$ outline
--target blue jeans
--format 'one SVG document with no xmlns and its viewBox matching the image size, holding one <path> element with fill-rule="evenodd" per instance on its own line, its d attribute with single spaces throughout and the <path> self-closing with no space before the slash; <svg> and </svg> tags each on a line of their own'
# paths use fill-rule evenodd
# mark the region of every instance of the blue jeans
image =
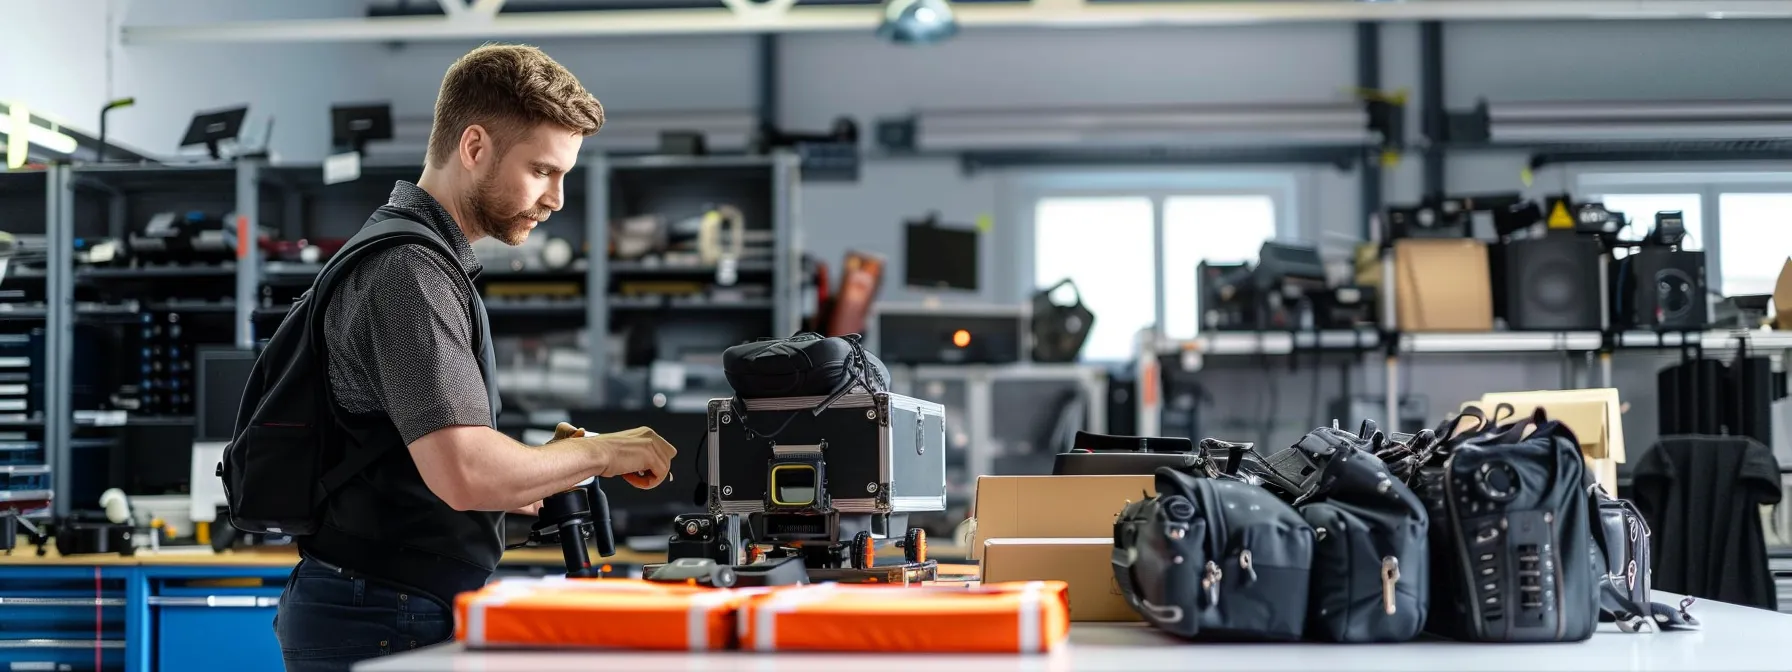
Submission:
<svg viewBox="0 0 1792 672">
<path fill-rule="evenodd" d="M 313 560 L 303 558 L 293 572 L 280 599 L 274 625 L 288 672 L 343 672 L 363 660 L 432 645 L 449 639 L 453 633 L 452 609 L 435 598 L 413 593 L 373 580 L 346 577 Z"/>
</svg>

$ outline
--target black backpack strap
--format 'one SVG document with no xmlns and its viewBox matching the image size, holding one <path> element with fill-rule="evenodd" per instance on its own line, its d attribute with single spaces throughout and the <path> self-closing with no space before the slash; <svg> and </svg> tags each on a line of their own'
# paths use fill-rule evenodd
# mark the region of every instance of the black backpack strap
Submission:
<svg viewBox="0 0 1792 672">
<path fill-rule="evenodd" d="M 324 325 L 327 303 L 338 283 L 345 279 L 358 263 L 376 252 L 405 244 L 424 244 L 458 265 L 457 254 L 440 235 L 426 225 L 402 218 L 382 210 L 327 261 L 310 290 L 311 296 L 306 316 L 309 347 L 323 365 L 323 375 L 327 376 L 327 355 L 324 351 Z M 323 473 L 314 504 L 320 504 L 351 478 L 386 455 L 386 448 L 350 451 L 343 460 Z M 485 332 L 477 315 L 470 315 L 475 348 L 483 347 Z M 478 300 L 477 288 L 464 273 L 455 273 L 476 304 Z M 329 397 L 325 406 L 334 414 L 336 406 L 327 379 L 321 387 Z"/>
</svg>

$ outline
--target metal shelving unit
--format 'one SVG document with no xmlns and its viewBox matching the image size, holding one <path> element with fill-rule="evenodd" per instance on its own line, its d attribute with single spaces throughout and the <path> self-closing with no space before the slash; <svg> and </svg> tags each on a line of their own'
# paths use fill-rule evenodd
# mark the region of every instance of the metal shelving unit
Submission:
<svg viewBox="0 0 1792 672">
<path fill-rule="evenodd" d="M 258 332 L 257 325 L 286 314 L 286 306 L 262 306 L 262 287 L 270 280 L 307 285 L 322 265 L 268 260 L 256 242 L 264 216 L 279 215 L 284 229 L 293 229 L 305 210 L 291 195 L 275 192 L 296 172 L 310 171 L 312 166 L 270 165 L 258 158 L 225 163 L 156 166 L 129 164 L 52 165 L 44 171 L 44 233 L 51 252 L 44 271 L 24 271 L 10 277 L 42 279 L 45 295 L 44 307 L 0 308 L 0 320 L 43 321 L 45 368 L 43 411 L 21 421 L 0 422 L 0 429 L 40 429 L 54 515 L 65 515 L 71 507 L 69 470 L 72 446 L 94 442 L 73 436 L 78 428 L 192 425 L 193 417 L 149 417 L 117 411 L 87 412 L 72 407 L 74 327 L 79 320 L 124 318 L 147 309 L 230 316 L 228 343 L 247 350 L 272 332 Z M 797 156 L 783 152 L 768 156 L 583 158 L 585 237 L 591 250 L 583 269 L 552 272 L 569 277 L 584 276 L 585 299 L 564 305 L 548 302 L 492 306 L 493 317 L 551 321 L 584 314 L 591 368 L 591 403 L 606 404 L 607 338 L 612 312 L 661 311 L 766 311 L 774 331 L 793 332 L 799 321 L 796 185 L 799 178 Z M 738 271 L 772 276 L 772 296 L 765 299 L 709 304 L 670 300 L 612 305 L 607 293 L 619 273 L 639 277 L 689 275 L 690 269 L 630 263 L 611 266 L 606 251 L 612 217 L 611 177 L 621 171 L 699 171 L 707 169 L 763 169 L 768 171 L 775 257 L 770 261 L 747 261 Z M 231 262 L 205 267 L 162 266 L 73 268 L 78 204 L 94 190 L 112 198 L 103 211 L 82 210 L 84 225 L 93 228 L 96 214 L 112 237 L 122 237 L 141 214 L 125 203 L 126 193 L 193 192 L 195 181 L 218 185 L 219 193 L 206 195 L 204 205 L 229 212 L 239 241 Z M 98 305 L 76 301 L 75 287 L 92 283 L 117 283 L 141 278 L 174 281 L 185 278 L 232 283 L 230 298 L 202 303 L 178 300 Z M 153 196 L 143 208 L 164 210 L 193 208 L 177 197 Z M 526 279 L 532 274 L 492 270 L 493 278 Z M 368 167 L 375 177 L 386 177 L 391 167 Z M 283 238 L 303 237 L 302 231 L 282 230 Z M 21 498 L 0 493 L 0 501 Z"/>
<path fill-rule="evenodd" d="M 609 341 L 613 327 L 630 313 L 687 310 L 710 311 L 770 311 L 771 336 L 794 333 L 800 325 L 800 243 L 797 201 L 800 172 L 798 156 L 784 151 L 762 156 L 671 156 L 611 157 L 587 161 L 587 241 L 608 241 L 610 220 L 635 214 L 627 211 L 630 194 L 616 192 L 625 186 L 619 176 L 635 173 L 658 173 L 654 179 L 699 181 L 705 173 L 768 171 L 770 226 L 773 236 L 773 258 L 769 261 L 744 261 L 735 269 L 742 274 L 771 274 L 771 296 L 765 299 L 711 303 L 689 300 L 619 298 L 609 295 L 618 277 L 692 277 L 715 272 L 710 268 L 613 260 L 594 244 L 586 268 L 588 324 L 585 348 L 590 361 L 589 380 L 590 399 L 595 406 L 611 405 Z"/>
</svg>

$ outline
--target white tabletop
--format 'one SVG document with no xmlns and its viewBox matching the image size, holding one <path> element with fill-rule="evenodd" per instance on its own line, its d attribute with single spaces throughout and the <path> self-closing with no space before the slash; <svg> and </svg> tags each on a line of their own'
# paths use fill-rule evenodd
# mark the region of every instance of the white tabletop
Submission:
<svg viewBox="0 0 1792 672">
<path fill-rule="evenodd" d="M 1141 624 L 1078 623 L 1072 627 L 1070 641 L 1051 655 L 758 654 L 745 652 L 681 653 L 496 651 L 468 651 L 455 642 L 372 661 L 353 668 L 365 672 L 543 672 L 607 670 L 663 670 L 781 672 L 908 672 L 959 669 L 994 672 L 1197 670 L 1204 672 L 1259 672 L 1265 670 L 1346 670 L 1368 672 L 1431 672 L 1437 670 L 1507 672 L 1585 672 L 1589 670 L 1792 671 L 1792 615 L 1702 600 L 1688 610 L 1702 623 L 1700 630 L 1626 635 L 1607 623 L 1587 642 L 1564 644 L 1472 644 L 1427 641 L 1384 645 L 1272 644 L 1201 644 L 1172 639 Z M 1675 605 L 1679 598 L 1660 593 L 1658 600 Z"/>
</svg>

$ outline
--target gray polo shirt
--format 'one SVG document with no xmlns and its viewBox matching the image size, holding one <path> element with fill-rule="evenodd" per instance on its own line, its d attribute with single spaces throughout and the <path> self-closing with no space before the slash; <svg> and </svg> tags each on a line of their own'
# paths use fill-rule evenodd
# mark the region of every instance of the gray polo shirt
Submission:
<svg viewBox="0 0 1792 672">
<path fill-rule="evenodd" d="M 326 307 L 325 324 L 330 384 L 338 404 L 349 413 L 383 412 L 394 422 L 406 445 L 436 430 L 455 425 L 491 426 L 490 404 L 475 349 L 470 312 L 471 298 L 455 275 L 462 272 L 476 277 L 481 268 L 471 246 L 451 215 L 426 191 L 411 182 L 398 181 L 388 204 L 412 215 L 413 219 L 435 229 L 456 250 L 459 268 L 421 245 L 407 244 L 380 251 L 362 260 L 338 286 Z"/>
</svg>

